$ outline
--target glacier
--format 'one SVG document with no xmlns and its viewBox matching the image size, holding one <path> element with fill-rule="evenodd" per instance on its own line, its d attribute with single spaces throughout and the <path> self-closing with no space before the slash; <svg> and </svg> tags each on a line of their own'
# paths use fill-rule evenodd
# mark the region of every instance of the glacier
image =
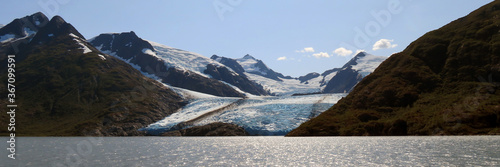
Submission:
<svg viewBox="0 0 500 167">
<path fill-rule="evenodd" d="M 172 67 L 196 73 L 207 78 L 213 78 L 204 72 L 206 69 L 208 64 L 213 64 L 222 68 L 224 65 L 209 58 L 196 53 L 174 48 L 158 43 L 151 41 L 145 40 L 152 45 L 156 52 L 145 50 L 143 50 L 144 53 L 149 54 L 158 58 L 165 61 L 165 65 L 169 68 L 173 68 Z M 228 68 L 230 71 L 235 72 L 231 70 L 233 69 Z"/>
<path fill-rule="evenodd" d="M 205 125 L 216 122 L 230 123 L 238 125 L 242 127 L 251 135 L 284 135 L 297 127 L 304 122 L 318 115 L 332 106 L 347 94 L 317 94 L 313 95 L 293 96 L 256 96 L 248 98 L 212 97 L 206 98 L 192 99 L 190 103 L 175 113 L 140 130 L 157 135 L 175 128 L 178 124 L 192 120 L 197 120 L 191 124 L 182 128 Z M 221 109 L 224 109 L 211 115 L 207 113 Z"/>
<path fill-rule="evenodd" d="M 352 66 L 352 69 L 357 71 L 364 77 L 365 77 L 374 71 L 387 57 L 383 56 L 377 56 L 369 54 L 365 52 L 364 51 L 365 56 L 360 58 L 356 60 L 357 64 Z"/>
</svg>

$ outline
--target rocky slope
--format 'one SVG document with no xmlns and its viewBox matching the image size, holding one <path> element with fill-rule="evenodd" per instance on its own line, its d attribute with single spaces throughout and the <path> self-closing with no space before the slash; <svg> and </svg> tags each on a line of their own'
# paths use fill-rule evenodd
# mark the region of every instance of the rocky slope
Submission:
<svg viewBox="0 0 500 167">
<path fill-rule="evenodd" d="M 66 22 L 60 17 L 56 16 L 43 25 L 45 16 L 40 13 L 33 15 L 40 19 L 27 20 L 34 25 L 41 25 L 28 36 L 17 36 L 13 39 L 2 43 L 0 57 L 4 57 L 8 54 L 16 54 L 16 103 L 19 109 L 16 113 L 16 136 L 64 136 L 95 135 L 114 136 L 143 135 L 138 129 L 157 121 L 171 114 L 183 105 L 182 99 L 175 93 L 159 83 L 144 76 L 137 70 L 121 60 L 102 53 L 90 45 L 80 33 L 70 24 Z M 10 28 L 28 23 L 20 24 L 15 20 L 1 29 L 0 32 L 11 31 Z M 0 84 L 0 98 L 6 99 L 7 93 L 6 84 Z M 0 124 L 7 124 L 8 114 L 1 114 L 0 119 Z M 1 70 L 0 79 L 7 80 L 7 70 Z M 16 47 L 12 42 L 25 39 L 25 43 Z M 9 133 L 6 129 L 1 129 L 0 134 L 5 135 Z M 6 106 L 6 100 L 1 100 L 0 104 Z M 8 108 L 0 108 L 1 112 L 5 113 Z"/>
<path fill-rule="evenodd" d="M 454 21 L 436 30 L 429 32 L 412 43 L 403 51 L 393 55 L 381 64 L 374 72 L 363 79 L 348 96 L 344 98 L 331 108 L 315 118 L 310 120 L 288 134 L 288 136 L 333 135 L 463 135 L 486 134 L 499 134 L 500 120 L 500 21 L 500 1 L 494 1 L 471 13 L 467 16 Z"/>
</svg>

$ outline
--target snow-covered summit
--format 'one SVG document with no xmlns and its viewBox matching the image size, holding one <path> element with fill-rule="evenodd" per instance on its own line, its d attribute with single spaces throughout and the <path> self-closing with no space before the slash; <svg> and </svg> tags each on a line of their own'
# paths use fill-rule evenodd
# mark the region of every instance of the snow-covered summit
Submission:
<svg viewBox="0 0 500 167">
<path fill-rule="evenodd" d="M 145 40 L 138 37 L 133 31 L 121 33 L 110 33 L 102 34 L 89 40 L 96 48 L 103 52 L 123 59 L 143 72 L 151 74 L 162 80 L 165 84 L 191 90 L 218 96 L 237 97 L 243 96 L 248 93 L 255 95 L 267 95 L 267 92 L 248 79 L 245 75 L 241 75 L 223 64 L 197 53 L 171 47 L 166 45 L 151 41 Z"/>
<path fill-rule="evenodd" d="M 187 71 L 191 71 L 208 78 L 212 77 L 208 75 L 203 72 L 207 69 L 207 65 L 210 64 L 221 67 L 225 66 L 224 65 L 216 61 L 209 58 L 196 53 L 175 48 L 158 43 L 151 41 L 145 40 L 152 45 L 155 51 L 157 57 L 163 60 L 166 64 L 169 69 L 173 67 Z"/>
<path fill-rule="evenodd" d="M 259 74 L 264 76 L 267 75 L 270 70 L 263 62 L 257 59 L 252 56 L 247 54 L 243 58 L 237 59 L 236 59 L 240 65 L 244 68 L 246 72 L 250 73 Z"/>
<path fill-rule="evenodd" d="M 354 70 L 358 72 L 364 77 L 373 72 L 387 57 L 385 56 L 377 56 L 363 52 L 359 52 L 351 61 L 347 63 L 344 67 L 349 66 Z"/>
<path fill-rule="evenodd" d="M 356 70 L 365 77 L 366 76 L 374 71 L 387 57 L 383 56 L 377 56 L 368 54 L 368 55 L 365 56 L 361 58 L 356 61 L 359 64 L 352 66 L 352 69 Z"/>
</svg>

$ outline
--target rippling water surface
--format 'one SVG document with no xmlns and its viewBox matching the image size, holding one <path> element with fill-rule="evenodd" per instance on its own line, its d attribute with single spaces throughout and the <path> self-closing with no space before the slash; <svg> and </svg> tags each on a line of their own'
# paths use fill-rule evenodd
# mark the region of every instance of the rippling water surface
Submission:
<svg viewBox="0 0 500 167">
<path fill-rule="evenodd" d="M 315 137 L 299 138 L 277 137 L 106 137 L 102 138 L 92 137 L 24 137 L 16 138 L 16 160 L 7 159 L 7 150 L 3 149 L 0 154 L 1 166 L 143 166 L 274 166 L 414 166 L 500 166 L 500 136 L 464 136 L 462 137 Z M 2 142 L 9 139 L 2 136 Z M 3 146 L 7 147 L 6 141 Z"/>
</svg>

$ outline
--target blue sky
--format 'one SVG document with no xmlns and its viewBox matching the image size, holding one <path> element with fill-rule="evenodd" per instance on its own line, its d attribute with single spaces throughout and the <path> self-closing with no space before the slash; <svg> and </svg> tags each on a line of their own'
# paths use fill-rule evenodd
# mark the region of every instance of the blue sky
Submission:
<svg viewBox="0 0 500 167">
<path fill-rule="evenodd" d="M 196 52 L 208 57 L 214 54 L 227 57 L 238 58 L 248 54 L 262 60 L 271 68 L 286 75 L 297 77 L 312 72 L 323 72 L 328 69 L 340 67 L 350 59 L 357 50 L 364 50 L 374 55 L 387 56 L 402 50 L 413 41 L 427 32 L 438 28 L 469 13 L 494 0 L 481 0 L 467 1 L 445 0 L 434 1 L 428 0 L 388 0 L 376 1 L 370 0 L 342 1 L 338 0 L 322 1 L 277 0 L 271 1 L 255 0 L 215 0 L 193 1 L 178 0 L 174 1 L 152 0 L 148 1 L 114 0 L 99 1 L 91 0 L 84 1 L 70 0 L 18 0 L 14 1 L 2 1 L 3 8 L 0 12 L 0 24 L 7 24 L 15 18 L 19 18 L 40 11 L 49 16 L 59 15 L 72 24 L 88 39 L 105 32 L 124 32 L 133 31 L 142 38 L 185 50 Z"/>
</svg>

